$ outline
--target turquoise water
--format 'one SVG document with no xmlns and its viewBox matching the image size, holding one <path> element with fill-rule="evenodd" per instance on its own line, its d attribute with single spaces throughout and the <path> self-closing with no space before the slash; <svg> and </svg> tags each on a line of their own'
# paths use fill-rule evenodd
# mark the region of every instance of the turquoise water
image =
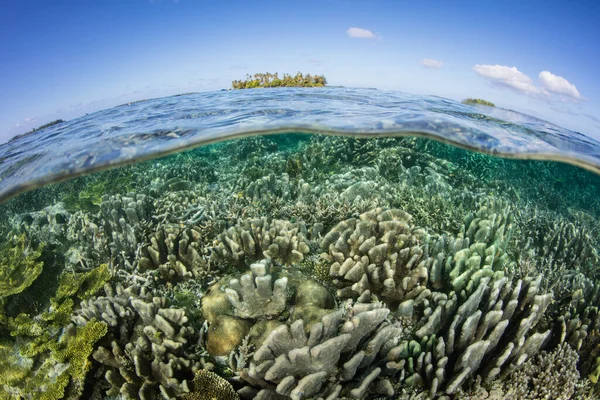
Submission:
<svg viewBox="0 0 600 400">
<path fill-rule="evenodd" d="M 286 89 L 194 94 L 125 105 L 48 128 L 2 146 L 0 193 L 6 200 L 0 207 L 0 399 L 115 398 L 134 399 L 257 399 L 595 398 L 600 374 L 599 259 L 600 177 L 593 172 L 598 166 L 598 143 L 581 135 L 511 111 L 467 106 L 439 98 L 357 89 Z"/>
</svg>

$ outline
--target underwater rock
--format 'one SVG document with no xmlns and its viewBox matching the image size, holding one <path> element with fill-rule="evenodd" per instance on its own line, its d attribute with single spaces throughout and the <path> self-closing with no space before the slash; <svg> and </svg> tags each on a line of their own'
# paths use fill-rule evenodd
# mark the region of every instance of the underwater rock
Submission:
<svg viewBox="0 0 600 400">
<path fill-rule="evenodd" d="M 272 219 L 264 217 L 259 219 L 251 219 L 241 220 L 235 225 L 219 235 L 216 243 L 212 250 L 213 259 L 226 261 L 237 266 L 243 266 L 246 257 L 252 260 L 257 260 L 266 257 L 283 264 L 290 265 L 299 263 L 310 250 L 305 234 L 306 230 L 304 224 Z"/>
</svg>

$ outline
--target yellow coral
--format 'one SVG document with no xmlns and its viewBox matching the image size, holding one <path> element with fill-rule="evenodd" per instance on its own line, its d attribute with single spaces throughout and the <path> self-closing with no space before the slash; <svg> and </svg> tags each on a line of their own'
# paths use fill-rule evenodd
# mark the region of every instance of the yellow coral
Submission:
<svg viewBox="0 0 600 400">
<path fill-rule="evenodd" d="M 103 264 L 88 272 L 82 273 L 63 273 L 60 278 L 59 285 L 56 296 L 57 299 L 61 299 L 77 295 L 81 300 L 89 298 L 98 292 L 111 277 L 107 264 Z"/>
<path fill-rule="evenodd" d="M 107 325 L 103 322 L 92 321 L 81 327 L 69 325 L 58 342 L 45 335 L 45 342 L 38 345 L 46 351 L 37 358 L 38 367 L 31 371 L 34 360 L 24 357 L 23 351 L 11 353 L 10 349 L 0 347 L 0 360 L 0 382 L 6 385 L 3 389 L 15 394 L 16 398 L 26 395 L 41 400 L 58 400 L 64 397 L 67 386 L 71 394 L 79 395 L 79 391 L 83 388 L 83 383 L 90 366 L 89 360 L 95 343 L 107 333 Z M 39 337 L 32 342 L 44 342 Z"/>
<path fill-rule="evenodd" d="M 5 384 L 4 390 L 14 394 L 18 398 L 23 395 L 42 400 L 52 400 L 64 398 L 66 389 L 69 397 L 78 397 L 82 391 L 86 375 L 91 365 L 89 361 L 95 343 L 107 333 L 107 324 L 93 320 L 79 328 L 69 322 L 75 302 L 73 298 L 77 295 L 81 300 L 92 296 L 111 278 L 107 265 L 102 265 L 91 271 L 79 274 L 65 274 L 61 276 L 57 293 L 51 300 L 51 305 L 48 310 L 35 318 L 27 314 L 20 314 L 13 318 L 8 318 L 8 328 L 13 336 L 32 338 L 20 344 L 13 357 L 2 357 L 8 350 L 0 347 L 0 377 Z M 23 362 L 29 363 L 37 367 L 30 371 L 22 370 Z M 16 356 L 20 363 L 11 362 Z M 1 359 L 8 360 L 7 364 Z M 60 338 L 56 338 L 60 332 Z"/>
<path fill-rule="evenodd" d="M 25 235 L 21 235 L 15 242 L 7 241 L 0 249 L 0 298 L 9 296 L 20 293 L 30 286 L 41 273 L 43 268 L 43 262 L 37 262 L 43 251 L 44 245 L 42 244 L 34 251 L 26 246 L 26 239 Z"/>
<path fill-rule="evenodd" d="M 215 373 L 205 370 L 199 370 L 196 373 L 191 385 L 192 391 L 182 396 L 182 400 L 239 400 L 239 397 L 230 383 Z"/>
</svg>

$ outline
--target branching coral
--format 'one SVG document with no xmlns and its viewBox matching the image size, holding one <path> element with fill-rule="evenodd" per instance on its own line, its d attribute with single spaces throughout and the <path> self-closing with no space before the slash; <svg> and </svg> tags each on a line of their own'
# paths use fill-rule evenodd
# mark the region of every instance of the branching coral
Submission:
<svg viewBox="0 0 600 400">
<path fill-rule="evenodd" d="M 334 399 L 346 396 L 350 398 L 361 398 L 368 393 L 390 396 L 395 393 L 390 380 L 380 376 L 382 369 L 377 366 L 377 358 L 384 357 L 394 345 L 401 330 L 399 326 L 387 324 L 385 320 L 390 311 L 379 304 L 360 304 L 348 308 L 347 317 L 342 309 L 324 316 L 320 322 L 313 324 L 307 336 L 302 319 L 289 325 L 282 325 L 271 332 L 262 345 L 255 352 L 248 366 L 238 371 L 240 377 L 252 385 L 246 387 L 239 392 L 243 398 L 268 399 L 280 395 L 282 399 L 325 398 Z"/>
<path fill-rule="evenodd" d="M 106 339 L 93 353 L 93 358 L 104 366 L 106 380 L 109 384 L 108 395 L 122 394 L 127 399 L 153 399 L 159 391 L 166 399 L 189 392 L 187 379 L 191 379 L 192 371 L 201 367 L 193 356 L 185 353 L 185 348 L 196 331 L 189 325 L 184 309 L 168 308 L 166 298 L 153 297 L 149 292 L 132 287 L 125 289 L 119 286 L 115 290 L 107 286 L 105 290 L 107 295 L 91 299 L 82 303 L 82 308 L 73 319 L 78 325 L 85 324 L 91 320 L 104 321 L 109 327 L 109 333 Z"/>
<path fill-rule="evenodd" d="M 149 270 L 155 270 L 159 273 L 155 280 L 170 284 L 195 278 L 201 280 L 207 277 L 210 271 L 203 255 L 201 235 L 193 226 L 185 229 L 173 224 L 169 225 L 165 224 L 149 237 L 150 244 L 144 247 L 137 267 L 142 271 Z"/>
<path fill-rule="evenodd" d="M 407 298 L 414 298 L 424 289 L 428 278 L 428 272 L 421 241 L 426 236 L 425 232 L 414 228 L 410 223 L 412 217 L 403 211 L 394 209 L 386 210 L 378 208 L 363 214 L 357 219 L 349 219 L 338 224 L 324 237 L 321 243 L 322 249 L 328 251 L 321 256 L 331 264 L 330 273 L 339 289 L 337 294 L 343 298 L 361 298 L 366 299 L 373 293 L 391 303 L 399 302 Z"/>
<path fill-rule="evenodd" d="M 245 258 L 260 259 L 264 256 L 281 263 L 289 265 L 301 262 L 310 250 L 304 232 L 306 228 L 303 224 L 279 220 L 272 220 L 264 217 L 259 219 L 242 220 L 218 236 L 217 242 L 213 248 L 213 257 L 217 260 L 224 260 L 236 266 L 244 265 Z"/>
</svg>

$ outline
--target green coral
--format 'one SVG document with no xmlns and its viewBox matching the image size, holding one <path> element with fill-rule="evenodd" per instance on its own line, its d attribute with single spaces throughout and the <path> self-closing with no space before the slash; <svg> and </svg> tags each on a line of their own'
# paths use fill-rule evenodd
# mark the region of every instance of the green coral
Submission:
<svg viewBox="0 0 600 400">
<path fill-rule="evenodd" d="M 95 213 L 100 211 L 100 206 L 102 202 L 102 196 L 106 194 L 110 194 L 119 192 L 123 190 L 127 191 L 131 188 L 132 182 L 132 178 L 123 176 L 111 178 L 106 172 L 103 176 L 104 179 L 93 183 L 89 183 L 81 190 L 74 190 L 67 196 L 63 198 L 66 209 L 71 211 L 80 210 Z"/>
<path fill-rule="evenodd" d="M 44 330 L 50 325 L 56 327 L 62 327 L 69 323 L 75 303 L 72 297 L 76 297 L 81 300 L 88 299 L 102 289 L 105 283 L 109 281 L 111 277 L 107 264 L 103 264 L 98 267 L 87 272 L 81 273 L 63 273 L 59 280 L 59 286 L 55 295 L 50 301 L 50 306 L 48 310 L 40 315 L 39 318 L 31 318 L 28 314 L 21 313 L 17 317 L 8 319 L 8 325 L 11 331 L 11 336 L 20 336 L 39 337 Z"/>
<path fill-rule="evenodd" d="M 41 255 L 45 245 L 41 243 L 35 251 L 29 248 L 26 243 L 26 235 L 22 235 L 14 241 L 8 241 L 0 247 L 0 298 L 9 296 L 20 293 L 30 286 L 37 278 L 41 273 L 44 265 L 42 261 L 37 261 Z"/>
<path fill-rule="evenodd" d="M 0 399 L 25 398 L 46 399 L 51 400 L 63 398 L 67 390 L 70 397 L 77 397 L 82 390 L 85 377 L 90 365 L 88 360 L 93 350 L 93 345 L 107 333 L 107 325 L 103 322 L 92 321 L 79 328 L 69 322 L 75 305 L 75 298 L 86 299 L 97 293 L 110 278 L 107 264 L 103 265 L 84 273 L 62 273 L 56 294 L 51 300 L 49 309 L 36 317 L 23 313 L 7 320 L 7 326 L 12 336 L 24 339 L 17 347 L 12 348 L 0 345 L 0 383 L 7 395 L 0 394 Z M 30 366 L 37 366 L 34 370 Z"/>
<path fill-rule="evenodd" d="M 70 398 L 78 397 L 82 391 L 85 378 L 90 366 L 89 360 L 95 343 L 107 334 L 107 325 L 103 322 L 92 321 L 81 327 L 67 326 L 64 333 L 59 341 L 49 340 L 46 345 L 46 353 L 36 358 L 23 355 L 20 351 L 4 346 L 0 346 L 0 383 L 5 393 L 0 392 L 0 399 L 9 399 L 30 398 L 44 400 L 55 400 L 64 398 L 67 390 Z M 32 370 L 33 365 L 40 366 Z"/>
<path fill-rule="evenodd" d="M 107 264 L 103 264 L 96 268 L 84 273 L 63 273 L 60 278 L 59 285 L 56 296 L 57 301 L 66 298 L 71 297 L 76 295 L 79 299 L 84 300 L 89 298 L 98 292 L 111 277 Z"/>
</svg>

